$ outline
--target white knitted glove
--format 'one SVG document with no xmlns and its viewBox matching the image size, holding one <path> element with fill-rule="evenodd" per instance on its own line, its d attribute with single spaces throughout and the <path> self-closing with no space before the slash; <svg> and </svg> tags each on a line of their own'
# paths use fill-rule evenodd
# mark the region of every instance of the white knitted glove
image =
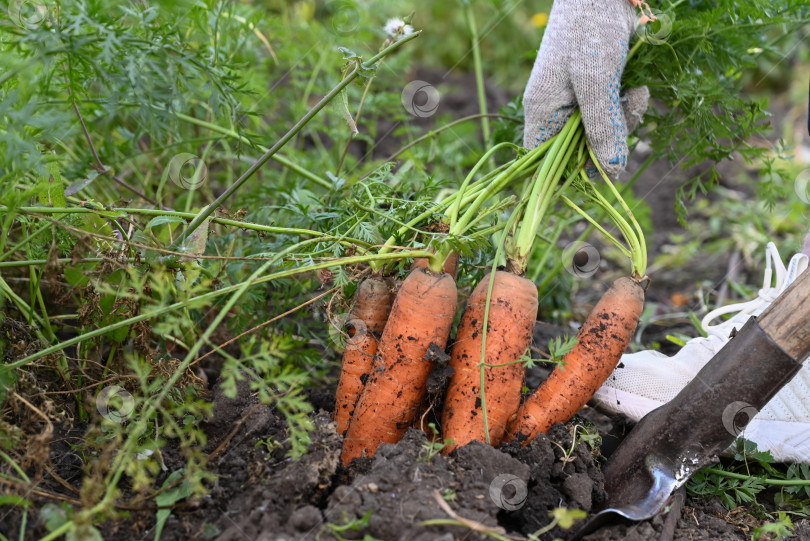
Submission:
<svg viewBox="0 0 810 541">
<path fill-rule="evenodd" d="M 627 137 L 637 126 L 646 110 L 650 92 L 646 86 L 628 90 L 620 96 L 621 77 L 625 66 L 629 42 L 638 22 L 635 10 L 628 0 L 554 0 L 548 23 L 523 99 L 525 115 L 524 147 L 534 148 L 559 132 L 576 106 L 580 106 L 584 126 L 590 145 L 600 164 L 609 176 L 616 178 L 626 165 L 628 152 Z"/>
</svg>

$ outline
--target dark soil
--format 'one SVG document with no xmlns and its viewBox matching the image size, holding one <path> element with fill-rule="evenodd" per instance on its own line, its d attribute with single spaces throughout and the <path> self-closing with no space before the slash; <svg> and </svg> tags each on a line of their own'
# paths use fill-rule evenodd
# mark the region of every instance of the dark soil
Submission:
<svg viewBox="0 0 810 541">
<path fill-rule="evenodd" d="M 526 536 L 550 523 L 549 513 L 558 506 L 594 512 L 606 501 L 599 451 L 581 442 L 571 451 L 573 427 L 584 419 L 556 425 L 524 448 L 504 446 L 499 450 L 477 441 L 456 450 L 449 456 L 431 452 L 426 434 L 411 428 L 397 445 L 382 445 L 373 459 L 358 459 L 345 469 L 339 459 L 342 442 L 328 411 L 321 410 L 312 417 L 316 427 L 308 453 L 299 460 L 285 459 L 286 445 L 271 451 L 255 444 L 259 439 L 283 442 L 287 436 L 283 418 L 270 408 L 257 405 L 245 388 L 234 401 L 215 392 L 215 421 L 207 426 L 210 452 L 231 435 L 230 445 L 212 464 L 218 478 L 209 495 L 187 508 L 175 509 L 161 539 L 216 539 L 222 541 L 251 540 L 259 541 L 363 539 L 365 535 L 384 540 L 474 540 L 487 538 L 475 528 L 512 536 Z M 674 529 L 674 540 L 748 540 L 756 523 L 752 516 L 730 512 L 716 502 L 687 498 Z M 631 525 L 616 524 L 585 537 L 591 541 L 659 539 L 667 522 L 674 520 L 662 514 L 649 521 Z M 152 539 L 153 531 L 137 527 L 144 522 L 128 521 L 114 532 L 105 532 L 105 539 Z M 568 538 L 572 533 L 555 527 L 541 539 Z M 810 521 L 797 522 L 796 532 L 800 539 L 810 534 Z M 431 520 L 456 521 L 458 525 L 423 525 Z M 252 410 L 235 435 L 231 436 L 236 423 Z M 600 419 L 613 429 L 623 423 Z M 312 401 L 329 401 L 324 394 Z M 586 416 L 598 418 L 591 410 Z"/>
<path fill-rule="evenodd" d="M 630 427 L 623 418 L 608 418 L 586 407 L 571 423 L 555 425 L 548 435 L 540 435 L 526 447 L 502 446 L 500 450 L 476 441 L 446 456 L 434 450 L 424 432 L 411 428 L 397 445 L 382 445 L 373 459 L 358 459 L 345 469 L 339 458 L 343 441 L 330 417 L 334 402 L 330 389 L 310 393 L 309 398 L 318 411 L 311 416 L 315 427 L 307 454 L 297 460 L 287 458 L 289 434 L 282 414 L 262 404 L 242 384 L 236 399 L 228 399 L 216 385 L 213 393 L 214 413 L 205 426 L 210 470 L 217 476 L 205 497 L 188 499 L 174 508 L 160 539 L 198 539 L 274 541 L 363 539 L 441 541 L 489 539 L 482 531 L 520 540 L 550 523 L 550 512 L 559 507 L 583 510 L 593 515 L 606 501 L 601 463 Z M 683 540 L 748 540 L 759 522 L 742 508 L 729 512 L 715 501 L 688 497 L 676 516 L 665 513 L 638 524 L 613 524 L 583 538 L 590 541 L 666 539 Z M 154 539 L 155 510 L 130 510 L 128 518 L 103 525 L 102 533 L 106 540 Z M 71 451 L 68 444 L 82 439 L 79 427 L 70 434 L 58 434 L 51 450 L 55 473 L 78 488 L 83 459 Z M 572 448 L 572 435 L 584 425 L 601 433 L 604 445 L 593 449 L 581 442 Z M 16 540 L 22 516 L 16 513 L 0 518 L 0 533 Z M 171 472 L 183 466 L 179 451 L 168 443 L 162 457 Z M 34 538 L 47 534 L 42 520 L 36 512 L 28 521 L 28 533 Z M 545 540 L 570 538 L 573 532 L 556 527 L 539 537 Z M 810 539 L 810 522 L 796 520 L 795 532 L 799 539 Z M 563 332 L 553 326 L 537 325 L 535 339 Z M 54 483 L 47 483 L 49 491 L 66 493 Z M 540 381 L 545 375 L 537 370 L 530 377 Z"/>
</svg>

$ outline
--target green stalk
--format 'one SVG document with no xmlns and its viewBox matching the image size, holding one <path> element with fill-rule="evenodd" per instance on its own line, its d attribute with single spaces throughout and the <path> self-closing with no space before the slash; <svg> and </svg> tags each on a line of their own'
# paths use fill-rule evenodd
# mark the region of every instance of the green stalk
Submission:
<svg viewBox="0 0 810 541">
<path fill-rule="evenodd" d="M 483 76 L 483 71 L 480 47 L 480 40 L 478 35 L 477 26 L 472 6 L 472 0 L 464 1 L 464 9 L 467 21 L 467 25 L 471 35 L 473 59 L 480 115 L 487 115 L 487 110 L 486 97 Z M 490 135 L 488 117 L 482 116 L 481 121 L 483 140 L 485 146 L 489 143 Z"/>
<path fill-rule="evenodd" d="M 359 72 L 359 65 L 355 65 L 351 72 L 326 95 L 265 153 L 236 181 L 218 197 L 214 202 L 202 209 L 182 233 L 175 240 L 169 248 L 175 249 L 183 243 L 189 235 L 196 231 L 203 222 L 249 179 L 314 117 L 346 87 L 356 78 Z M 416 32 L 391 44 L 365 63 L 371 66 L 403 45 L 419 36 L 421 32 Z"/>
<path fill-rule="evenodd" d="M 33 319 L 35 319 L 40 327 L 45 327 L 44 322 L 37 312 L 23 299 L 16 294 L 2 277 L 0 277 L 0 296 L 6 296 L 14 303 L 22 314 L 30 314 Z M 47 342 L 47 340 L 40 330 L 36 328 L 36 332 L 43 341 Z"/>
<path fill-rule="evenodd" d="M 358 106 L 357 112 L 353 120 L 356 128 L 363 110 L 371 86 L 376 77 L 376 72 L 375 75 L 371 76 L 366 83 L 365 87 Z M 350 132 L 347 140 L 340 157 L 335 172 L 335 177 L 339 177 L 343 165 L 351 144 L 355 136 L 354 132 Z M 398 39 L 400 36 L 398 32 L 394 39 Z M 380 66 L 383 64 L 380 61 Z"/>
<path fill-rule="evenodd" d="M 31 278 L 31 284 L 34 291 L 34 295 L 41 311 L 41 320 L 45 328 L 46 333 L 51 342 L 58 340 L 50 324 L 49 318 L 40 286 L 41 274 L 37 275 L 36 271 L 33 267 L 29 267 L 29 274 Z M 33 300 L 31 306 L 32 312 L 34 308 Z"/>
<path fill-rule="evenodd" d="M 559 133 L 553 139 L 553 144 L 540 166 L 528 200 L 526 210 L 515 239 L 514 248 L 514 253 L 509 255 L 509 265 L 517 275 L 525 274 L 527 264 L 537 232 L 554 197 L 556 186 L 562 176 L 569 161 L 578 147 L 577 141 L 582 132 L 580 112 L 576 110 Z"/>
<path fill-rule="evenodd" d="M 732 478 L 741 480 L 756 479 L 763 484 L 777 486 L 810 486 L 810 479 L 797 479 L 787 480 L 775 479 L 766 477 L 754 476 L 736 473 L 713 468 L 704 468 L 701 471 Z"/>
<path fill-rule="evenodd" d="M 651 155 L 634 174 L 627 183 L 622 186 L 620 194 L 623 195 L 632 190 L 633 186 L 643 173 L 655 160 L 655 156 Z M 562 270 L 564 263 L 563 259 L 559 259 L 550 272 L 543 273 L 543 279 L 538 285 L 538 291 L 544 291 Z M 596 228 L 592 222 L 577 238 L 575 242 L 584 242 L 593 232 Z M 543 265 L 538 265 L 532 280 L 536 282 L 543 271 L 545 260 L 549 252 L 547 251 L 544 255 L 542 261 Z M 602 209 L 599 214 L 597 221 L 602 220 L 609 214 Z M 554 243 L 559 237 L 560 233 L 556 233 L 554 237 Z"/>
<path fill-rule="evenodd" d="M 150 216 L 173 216 L 188 219 L 194 218 L 197 214 L 188 212 L 170 211 L 155 209 L 125 208 L 112 208 L 108 210 L 100 210 L 83 207 L 58 208 L 50 207 L 19 207 L 15 209 L 21 213 L 34 215 L 39 214 L 80 214 L 91 213 L 110 218 L 119 217 L 123 214 L 128 214 Z M 224 218 L 218 218 L 214 217 L 209 220 L 214 223 L 269 233 L 299 235 L 305 235 L 314 237 L 333 238 L 331 234 L 306 229 L 269 226 Z M 346 238 L 345 240 L 367 248 L 372 245 L 359 239 Z M 0 206 L 0 213 L 8 208 Z"/>
<path fill-rule="evenodd" d="M 640 273 L 643 275 L 647 265 L 646 243 L 644 234 L 642 229 L 635 218 L 631 210 L 613 184 L 605 173 L 596 159 L 592 151 L 589 149 L 590 156 L 611 191 L 629 218 L 637 235 L 636 239 L 640 253 Z"/>
<path fill-rule="evenodd" d="M 238 284 L 213 291 L 141 314 L 80 335 L 42 350 L 13 363 L 3 366 L 8 370 L 14 369 L 66 348 L 112 331 L 180 309 L 197 305 L 213 300 L 223 295 L 237 291 L 243 284 Z M 360 263 L 370 263 L 374 261 L 386 261 L 410 258 L 435 257 L 435 254 L 422 250 L 416 250 L 387 254 L 380 254 L 355 256 L 277 272 L 259 278 L 250 285 L 257 285 L 292 276 L 318 270 Z M 307 244 L 324 241 L 323 238 L 305 240 L 291 247 L 296 249 Z M 0 278 L 0 286 L 4 283 Z"/>
<path fill-rule="evenodd" d="M 34 232 L 29 234 L 21 241 L 17 244 L 12 247 L 5 253 L 0 256 L 0 262 L 4 261 L 7 258 L 29 242 L 45 231 L 51 228 L 53 224 L 47 223 Z"/>
<path fill-rule="evenodd" d="M 503 142 L 496 145 L 484 154 L 478 161 L 464 180 L 458 190 L 462 197 L 457 197 L 453 203 L 449 213 L 450 224 L 451 228 L 457 223 L 461 199 L 466 191 L 472 179 L 478 171 L 489 159 L 493 154 L 505 146 L 515 146 L 511 143 L 507 143 Z"/>
<path fill-rule="evenodd" d="M 541 259 L 534 265 L 534 269 L 531 276 L 527 276 L 532 282 L 536 283 L 545 268 L 546 262 L 552 252 L 551 247 L 555 247 L 564 229 L 567 225 L 567 220 L 559 219 L 555 224 L 551 237 L 547 242 L 549 249 L 547 249 L 542 252 Z M 538 291 L 544 291 L 544 288 L 538 287 Z"/>
<path fill-rule="evenodd" d="M 426 140 L 436 136 L 445 131 L 454 127 L 459 124 L 472 120 L 483 118 L 500 118 L 509 120 L 516 123 L 522 122 L 518 118 L 497 114 L 475 114 L 461 118 L 435 129 L 434 129 L 412 141 L 387 157 L 384 161 L 387 162 L 391 161 L 411 148 Z M 371 171 L 362 177 L 364 178 L 369 175 Z"/>
<path fill-rule="evenodd" d="M 202 120 L 180 113 L 175 113 L 175 116 L 179 119 L 227 136 L 257 149 L 262 152 L 267 152 L 268 148 L 262 145 L 253 143 L 248 139 L 240 135 L 232 129 L 224 128 L 212 123 Z M 333 187 L 332 183 L 318 176 L 314 173 L 300 166 L 280 153 L 276 153 L 271 157 L 273 160 L 304 177 L 329 190 Z"/>
<path fill-rule="evenodd" d="M 459 234 L 465 230 L 468 226 L 470 221 L 476 214 L 482 205 L 495 194 L 502 190 L 529 168 L 548 151 L 551 146 L 551 141 L 532 150 L 523 156 L 512 161 L 505 170 L 485 186 L 481 183 L 477 183 L 482 189 L 473 202 L 468 205 L 464 214 L 454 226 L 453 234 Z"/>
<path fill-rule="evenodd" d="M 0 268 L 17 268 L 21 267 L 45 265 L 50 261 L 47 259 L 37 259 L 33 260 L 24 260 L 18 261 L 0 262 Z M 80 263 L 89 262 L 100 262 L 108 260 L 110 258 L 82 258 Z M 61 263 L 72 263 L 72 258 L 59 258 L 55 260 Z M 136 258 L 128 258 L 127 262 L 134 262 Z"/>
<path fill-rule="evenodd" d="M 505 209 L 515 202 L 516 198 L 515 196 L 510 196 L 495 204 L 494 204 L 476 215 L 470 222 L 468 226 L 468 230 L 481 221 L 493 213 L 500 212 Z M 476 235 L 480 234 L 482 232 L 476 232 Z"/>
<path fill-rule="evenodd" d="M 2 230 L 6 234 L 0 234 L 0 253 L 4 252 L 5 248 L 6 241 L 8 237 L 7 233 L 11 230 L 11 227 L 16 216 L 16 209 L 12 209 L 5 217 Z M 6 206 L 1 208 L 7 208 Z"/>
<path fill-rule="evenodd" d="M 466 187 L 463 193 L 458 190 L 441 201 L 438 206 L 422 213 L 407 223 L 388 239 L 378 253 L 383 254 L 390 252 L 396 239 L 396 235 L 403 235 L 410 229 L 434 214 L 448 208 L 460 199 L 459 207 L 465 207 L 465 212 L 455 225 L 451 233 L 460 234 L 467 229 L 483 203 L 517 179 L 521 178 L 521 174 L 525 171 L 550 148 L 552 140 L 513 160 L 513 161 L 503 165 Z M 383 266 L 372 263 L 372 268 L 376 273 L 381 270 Z M 446 260 L 449 251 L 443 255 Z M 438 264 L 438 259 L 432 260 Z M 440 256 L 441 251 L 435 255 Z"/>
<path fill-rule="evenodd" d="M 645 276 L 647 261 L 645 240 L 640 227 L 621 196 L 610 181 L 606 179 L 614 195 L 619 201 L 623 209 L 629 216 L 633 225 L 631 226 L 624 218 L 602 194 L 591 185 L 587 175 L 581 170 L 582 184 L 580 188 L 587 197 L 603 210 L 622 234 L 631 252 L 632 275 L 637 278 Z"/>
<path fill-rule="evenodd" d="M 467 204 L 465 212 L 462 217 L 450 222 L 449 235 L 460 236 L 471 227 L 471 222 L 477 220 L 481 206 L 488 200 L 515 180 L 537 160 L 541 158 L 550 147 L 550 142 L 536 148 L 507 164 L 506 168 L 499 173 L 489 182 L 478 181 L 475 188 L 480 188 L 480 192 L 471 203 Z M 444 263 L 452 251 L 452 246 L 445 244 L 437 253 L 437 258 L 433 260 L 435 267 L 430 267 L 436 272 L 440 272 L 443 268 Z M 475 191 L 465 187 L 464 194 L 468 192 L 475 193 Z M 487 154 L 479 160 L 477 166 L 487 158 Z M 492 150 L 497 150 L 498 145 Z"/>
<path fill-rule="evenodd" d="M 631 252 L 616 239 L 613 235 L 608 232 L 597 222 L 592 218 L 583 210 L 567 197 L 564 195 L 560 195 L 560 199 L 589 222 L 595 228 L 601 232 L 609 241 L 617 246 L 627 257 L 631 257 Z"/>
<path fill-rule="evenodd" d="M 469 190 L 470 194 L 461 194 L 457 191 L 453 193 L 438 203 L 436 207 L 423 212 L 408 222 L 397 231 L 395 235 L 390 236 L 379 250 L 378 254 L 385 254 L 390 252 L 395 249 L 393 245 L 396 240 L 396 236 L 405 234 L 411 229 L 434 214 L 446 210 L 457 198 L 462 197 L 462 205 L 466 204 L 473 200 L 484 186 L 493 173 L 485 176 L 474 184 Z M 381 272 L 383 265 L 372 262 L 370 266 L 374 272 Z"/>
</svg>

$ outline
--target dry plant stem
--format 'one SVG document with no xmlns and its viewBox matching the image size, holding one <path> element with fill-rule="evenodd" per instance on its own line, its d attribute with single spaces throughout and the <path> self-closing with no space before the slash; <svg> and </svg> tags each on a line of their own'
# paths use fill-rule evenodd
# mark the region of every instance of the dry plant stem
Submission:
<svg viewBox="0 0 810 541">
<path fill-rule="evenodd" d="M 255 144 L 245 137 L 241 136 L 231 129 L 221 127 L 215 124 L 195 118 L 185 114 L 175 112 L 175 116 L 179 119 L 201 127 L 203 127 L 230 137 L 250 146 L 262 152 L 267 152 L 268 148 L 258 144 Z M 273 160 L 304 177 L 327 189 L 332 189 L 332 183 L 318 176 L 314 173 L 302 167 L 280 153 L 276 153 L 272 157 Z"/>
<path fill-rule="evenodd" d="M 419 524 L 424 526 L 435 525 L 454 525 L 467 527 L 471 530 L 502 541 L 510 541 L 514 538 L 506 537 L 506 531 L 501 527 L 490 527 L 475 521 L 462 517 L 453 511 L 436 489 L 433 492 L 434 499 L 438 505 L 452 520 L 440 519 L 434 519 L 420 522 Z"/>
<path fill-rule="evenodd" d="M 45 421 L 46 425 L 45 433 L 47 438 L 53 433 L 53 426 L 51 422 L 47 416 L 40 410 L 23 397 L 14 391 L 11 391 L 11 396 L 19 400 L 35 413 L 41 418 Z"/>
<path fill-rule="evenodd" d="M 331 91 L 323 98 L 283 136 L 266 152 L 236 181 L 230 186 L 212 203 L 206 207 L 197 215 L 183 232 L 172 244 L 171 248 L 176 248 L 192 233 L 218 208 L 238 189 L 250 178 L 315 116 L 347 86 L 357 77 L 359 66 L 355 65 L 353 70 Z M 419 36 L 421 32 L 416 32 L 395 42 L 367 61 L 371 66 L 406 43 Z"/>
<path fill-rule="evenodd" d="M 261 405 L 261 402 L 256 404 L 235 424 L 233 429 L 218 447 L 207 457 L 209 461 L 215 458 L 226 449 L 230 442 L 235 436 L 242 425 Z"/>
<path fill-rule="evenodd" d="M 85 123 L 69 85 L 69 81 L 66 76 L 68 96 L 72 103 L 73 108 L 78 118 L 87 142 L 101 174 L 112 172 L 103 163 L 100 158 L 92 141 L 92 139 L 86 127 Z M 116 175 L 112 174 L 112 178 L 120 185 L 156 207 L 159 206 L 167 210 L 171 210 L 161 206 L 157 202 L 127 183 Z"/>
<path fill-rule="evenodd" d="M 40 393 L 45 396 L 63 394 L 73 394 L 79 392 L 88 391 L 104 384 L 125 379 L 138 379 L 138 377 L 133 375 L 132 376 L 122 375 L 116 375 L 90 385 L 80 388 L 63 391 L 49 391 Z"/>
</svg>

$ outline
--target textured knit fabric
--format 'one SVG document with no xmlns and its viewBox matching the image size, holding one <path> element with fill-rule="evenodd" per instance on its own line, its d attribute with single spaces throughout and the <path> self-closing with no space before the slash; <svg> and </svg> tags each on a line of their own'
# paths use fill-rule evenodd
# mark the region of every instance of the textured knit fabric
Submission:
<svg viewBox="0 0 810 541">
<path fill-rule="evenodd" d="M 626 62 L 629 42 L 637 23 L 637 13 L 628 0 L 556 0 L 553 5 L 543 40 L 523 97 L 526 122 L 524 137 L 524 147 L 533 148 L 555 135 L 562 127 L 577 105 L 581 108 L 584 126 L 591 147 L 604 170 L 614 178 L 625 168 L 628 154 L 627 137 L 637 126 L 646 110 L 649 94 L 647 87 L 628 90 L 624 95 L 620 95 L 621 79 Z"/>
</svg>

